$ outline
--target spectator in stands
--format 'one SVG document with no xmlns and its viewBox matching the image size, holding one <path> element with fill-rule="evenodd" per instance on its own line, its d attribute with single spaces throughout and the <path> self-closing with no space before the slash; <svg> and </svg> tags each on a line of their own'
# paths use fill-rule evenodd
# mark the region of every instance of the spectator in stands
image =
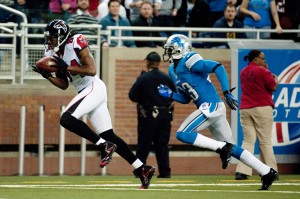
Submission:
<svg viewBox="0 0 300 199">
<path fill-rule="evenodd" d="M 186 17 L 186 24 L 187 24 L 190 18 L 193 7 L 194 8 L 196 0 L 187 0 L 187 9 L 186 7 L 187 10 L 186 15 L 185 19 Z"/>
<path fill-rule="evenodd" d="M 285 29 L 300 29 L 300 1 L 290 0 L 276 0 L 276 6 L 279 17 L 279 21 L 282 28 Z M 271 37 L 275 39 L 292 39 L 297 42 L 298 41 L 299 42 L 300 40 L 299 35 L 297 40 L 297 33 L 279 34 L 273 33 L 272 32 Z M 275 25 L 273 20 L 272 27 L 272 28 L 276 28 L 276 23 Z"/>
<path fill-rule="evenodd" d="M 244 28 L 248 28 L 267 29 L 271 29 L 271 19 L 270 12 L 276 25 L 276 29 L 277 33 L 282 33 L 282 29 L 279 20 L 278 14 L 277 12 L 275 0 L 259 0 L 253 1 L 247 0 L 243 0 L 241 6 L 240 11 L 245 14 L 244 24 Z M 268 32 L 262 32 L 264 33 L 260 33 L 260 38 L 270 38 L 270 33 Z M 248 38 L 256 38 L 256 33 L 254 32 L 248 32 L 246 33 Z"/>
<path fill-rule="evenodd" d="M 89 6 L 89 11 L 90 15 L 91 15 L 96 18 L 97 18 L 98 14 L 98 7 L 100 2 L 98 1 L 100 0 L 89 0 L 90 8 Z"/>
<path fill-rule="evenodd" d="M 181 0 L 182 2 L 180 7 L 177 12 L 177 14 L 174 18 L 175 27 L 186 27 L 187 17 L 188 1 L 189 0 Z"/>
<path fill-rule="evenodd" d="M 14 8 L 26 14 L 28 21 L 28 23 L 41 23 L 41 14 L 39 10 L 39 4 L 37 4 L 37 2 L 33 0 L 16 0 L 14 6 Z M 21 17 L 17 16 L 17 21 L 16 21 L 18 24 L 23 21 Z"/>
<path fill-rule="evenodd" d="M 16 0 L 13 7 L 17 10 L 22 12 L 23 13 L 27 16 L 28 23 L 41 23 L 41 14 L 39 10 L 39 4 L 33 0 Z M 19 56 L 21 52 L 21 41 L 20 37 L 17 37 L 17 46 L 16 50 L 17 56 Z M 21 29 L 21 23 L 23 22 L 23 18 L 21 16 L 17 15 L 15 17 L 15 21 L 18 25 L 18 29 Z M 42 39 L 34 38 L 30 38 L 29 41 L 29 43 L 34 44 L 32 43 L 38 44 L 43 41 Z M 42 33 L 44 32 L 40 29 L 37 28 L 36 28 L 29 29 L 29 32 L 32 33 Z"/>
<path fill-rule="evenodd" d="M 209 6 L 206 0 L 188 0 L 187 20 L 187 27 L 195 27 L 203 28 L 208 27 L 208 23 L 209 11 Z M 195 38 L 200 37 L 205 37 L 205 33 L 193 32 L 191 36 Z M 193 47 L 204 47 L 204 44 L 201 42 L 193 42 Z"/>
<path fill-rule="evenodd" d="M 108 4 L 109 0 L 104 0 L 99 4 L 98 9 L 98 17 L 97 15 L 98 21 L 99 21 L 106 16 L 107 16 L 108 12 L 109 12 L 108 9 Z M 124 6 L 120 4 L 119 13 L 119 15 L 125 18 L 127 18 L 126 10 Z"/>
<path fill-rule="evenodd" d="M 237 13 L 236 11 L 236 7 L 235 6 L 231 4 L 227 4 L 224 11 L 224 16 L 220 19 L 216 21 L 213 27 L 218 28 L 243 28 L 243 24 L 235 18 Z M 240 33 L 232 32 L 213 32 L 211 35 L 212 37 L 217 38 L 226 38 L 230 39 L 241 38 L 246 38 L 246 37 L 245 33 L 241 32 Z M 227 42 L 223 43 L 218 42 L 212 44 L 211 47 L 222 48 L 229 48 Z"/>
<path fill-rule="evenodd" d="M 66 21 L 69 17 L 70 14 L 74 14 L 76 10 L 77 6 L 77 0 L 50 0 L 49 5 L 50 14 L 48 20 L 50 21 L 53 19 L 61 19 Z"/>
<path fill-rule="evenodd" d="M 153 19 L 153 8 L 151 3 L 146 1 L 142 3 L 140 9 L 140 14 L 134 21 L 133 20 L 131 25 L 134 26 L 138 26 L 153 27 L 158 26 L 158 23 L 154 17 Z M 158 31 L 152 31 L 146 30 L 148 31 L 133 31 L 133 35 L 135 36 L 146 37 L 160 37 L 160 35 Z M 135 43 L 137 47 L 155 47 L 162 46 L 162 44 L 161 42 L 149 41 L 136 41 Z"/>
<path fill-rule="evenodd" d="M 224 8 L 226 5 L 227 0 L 207 0 L 207 1 L 209 5 L 209 11 L 208 23 L 209 27 L 212 27 L 216 21 L 222 17 L 223 15 Z"/>
<path fill-rule="evenodd" d="M 13 21 L 15 20 L 13 15 L 9 12 L 1 8 L 0 9 L 0 23 L 14 22 Z M 2 65 L 4 61 L 3 61 L 4 59 L 6 50 L 0 48 L 0 70 L 3 66 Z M 13 39 L 9 38 L 0 37 L 0 45 L 3 44 L 11 44 Z M 6 6 L 12 7 L 14 3 L 13 1 L 9 0 L 0 0 L 0 4 L 2 4 Z M 6 32 L 0 29 L 0 33 L 6 33 Z"/>
<path fill-rule="evenodd" d="M 108 3 L 108 7 L 109 11 L 108 15 L 101 20 L 100 21 L 99 23 L 102 25 L 102 30 L 107 30 L 107 26 L 131 26 L 129 20 L 126 18 L 119 15 L 120 4 L 119 0 L 110 0 Z M 122 46 L 129 47 L 136 47 L 134 41 L 122 41 Z M 122 31 L 122 36 L 132 36 L 132 32 L 129 30 L 125 30 L 127 31 Z M 116 46 L 118 45 L 118 41 L 114 40 L 112 40 L 110 44 L 110 46 Z M 111 36 L 116 36 L 118 35 L 118 31 L 117 30 L 113 30 L 111 34 L 113 35 Z"/>
<path fill-rule="evenodd" d="M 159 22 L 159 26 L 162 27 L 175 27 L 175 23 L 174 19 L 177 15 L 177 13 L 181 6 L 182 2 L 182 0 L 163 0 L 162 3 L 161 9 L 156 13 L 157 21 Z M 160 31 L 161 36 L 165 37 L 173 34 L 173 32 L 166 32 L 162 31 L 161 33 Z"/>
<path fill-rule="evenodd" d="M 98 23 L 97 19 L 92 16 L 89 12 L 89 4 L 90 6 L 89 0 L 79 0 L 78 1 L 77 0 L 78 8 L 76 12 L 77 13 L 70 16 L 67 22 L 69 24 L 86 24 L 84 25 L 91 24 L 98 24 Z M 97 35 L 97 29 L 93 28 L 81 28 L 77 29 L 73 29 L 75 30 L 79 33 L 85 35 Z M 101 38 L 101 43 L 102 47 L 108 47 L 108 44 L 104 38 Z M 94 39 L 89 39 L 89 44 L 96 44 L 96 40 Z"/>
<path fill-rule="evenodd" d="M 244 19 L 244 15 L 245 14 L 241 13 L 240 9 L 242 1 L 243 0 L 237 0 L 237 3 L 235 5 L 237 12 L 237 14 L 235 18 L 241 22 L 242 24 Z"/>
<path fill-rule="evenodd" d="M 136 18 L 138 17 L 140 12 L 140 8 L 143 2 L 147 1 L 151 3 L 153 6 L 154 11 L 152 12 L 157 13 L 160 9 L 162 4 L 162 0 L 129 0 L 125 0 L 125 6 L 130 12 L 129 17 L 130 15 L 129 19 L 131 22 Z"/>
</svg>

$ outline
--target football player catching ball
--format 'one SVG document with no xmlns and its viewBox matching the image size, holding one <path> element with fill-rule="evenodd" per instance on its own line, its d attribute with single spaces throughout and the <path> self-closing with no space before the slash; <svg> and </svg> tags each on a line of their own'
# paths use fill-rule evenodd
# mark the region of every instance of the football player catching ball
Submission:
<svg viewBox="0 0 300 199">
<path fill-rule="evenodd" d="M 74 86 L 78 93 L 70 102 L 66 108 L 60 119 L 60 124 L 65 128 L 81 137 L 85 138 L 94 144 L 99 146 L 101 153 L 100 167 L 107 165 L 111 159 L 114 152 L 115 151 L 131 165 L 135 169 L 134 174 L 139 177 L 142 183 L 141 188 L 146 190 L 156 169 L 152 166 L 144 165 L 133 153 L 125 142 L 114 133 L 110 116 L 107 105 L 107 93 L 105 84 L 100 78 L 96 76 L 96 71 L 95 62 L 85 37 L 81 34 L 77 34 L 71 30 L 65 21 L 56 19 L 50 22 L 46 27 L 44 32 L 46 49 L 45 56 L 51 56 L 55 58 L 56 65 L 57 69 L 55 77 L 48 71 L 41 70 L 37 67 L 33 65 L 33 70 L 39 73 L 48 80 L 55 86 L 64 90 L 68 88 L 69 84 L 69 80 Z M 85 123 L 79 119 L 86 114 L 95 130 L 95 132 Z"/>
</svg>

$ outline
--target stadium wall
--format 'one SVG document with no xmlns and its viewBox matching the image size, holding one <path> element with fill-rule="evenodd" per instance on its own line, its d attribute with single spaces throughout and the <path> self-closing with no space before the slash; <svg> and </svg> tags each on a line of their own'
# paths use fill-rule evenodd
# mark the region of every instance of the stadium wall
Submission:
<svg viewBox="0 0 300 199">
<path fill-rule="evenodd" d="M 18 175 L 18 149 L 20 125 L 20 106 L 26 105 L 26 117 L 25 142 L 26 146 L 37 146 L 39 139 L 38 135 L 39 129 L 39 106 L 45 105 L 45 146 L 44 175 L 58 175 L 58 151 L 52 150 L 59 142 L 59 119 L 61 106 L 65 106 L 72 98 L 76 93 L 72 87 L 65 91 L 56 88 L 48 82 L 44 80 L 29 80 L 22 85 L 14 84 L 0 84 L 0 160 L 0 175 Z M 114 126 L 115 132 L 127 142 L 130 146 L 134 146 L 137 140 L 136 123 L 136 105 L 128 99 L 128 91 L 145 64 L 144 58 L 150 52 L 155 50 L 162 54 L 162 49 L 142 48 L 108 48 L 103 50 L 103 58 L 101 76 L 107 86 L 109 101 L 109 108 Z M 218 156 L 214 153 L 197 149 L 190 151 L 175 151 L 176 147 L 183 147 L 187 146 L 176 140 L 175 133 L 184 118 L 196 108 L 193 104 L 185 105 L 175 103 L 175 111 L 174 120 L 172 123 L 172 133 L 170 142 L 172 174 L 233 174 L 235 170 L 235 165 L 231 165 L 227 170 L 221 170 L 221 163 Z M 230 50 L 206 49 L 197 49 L 204 59 L 210 59 L 218 61 L 224 65 L 228 74 L 230 80 L 230 62 L 231 54 Z M 80 152 L 76 151 L 67 151 L 65 154 L 65 168 L 64 173 L 67 175 L 75 175 L 80 173 Z M 106 172 L 112 175 L 132 175 L 132 167 L 117 155 L 115 155 Z M 26 150 L 25 146 L 25 156 L 24 175 L 38 175 L 38 155 L 36 150 Z M 86 161 L 86 174 L 94 175 L 102 172 L 98 165 L 98 153 L 94 151 L 88 151 Z M 66 132 L 66 136 L 65 141 L 66 145 L 80 145 L 81 139 L 72 133 Z M 297 173 L 296 168 L 300 165 L 279 165 L 280 173 Z M 214 74 L 210 78 L 215 84 L 219 92 L 221 92 L 221 88 Z M 149 163 L 156 165 L 154 154 L 150 154 Z M 168 63 L 162 63 L 160 69 L 167 72 Z M 227 113 L 227 117 L 230 123 L 230 112 L 228 108 Z M 204 135 L 210 136 L 209 131 L 203 131 Z"/>
</svg>

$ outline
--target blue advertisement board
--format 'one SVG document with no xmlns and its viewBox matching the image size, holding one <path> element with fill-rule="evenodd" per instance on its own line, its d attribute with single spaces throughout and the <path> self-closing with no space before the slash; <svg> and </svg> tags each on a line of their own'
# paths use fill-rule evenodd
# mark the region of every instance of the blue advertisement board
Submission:
<svg viewBox="0 0 300 199">
<path fill-rule="evenodd" d="M 278 76 L 279 84 L 278 89 L 273 94 L 273 100 L 275 104 L 273 113 L 274 121 L 272 132 L 273 146 L 275 154 L 281 155 L 288 154 L 293 154 L 300 155 L 300 49 L 265 49 L 261 48 L 260 50 L 264 52 L 266 60 L 269 66 L 270 71 Z M 238 94 L 237 96 L 240 101 L 241 93 L 241 89 L 239 75 L 240 71 L 249 63 L 243 60 L 244 56 L 248 54 L 251 49 L 238 49 L 237 52 L 238 55 L 237 62 L 238 69 L 236 74 L 238 78 L 237 82 Z M 240 147 L 242 145 L 243 135 L 238 112 L 237 133 L 237 143 Z M 254 154 L 259 154 L 258 144 L 256 143 Z"/>
</svg>

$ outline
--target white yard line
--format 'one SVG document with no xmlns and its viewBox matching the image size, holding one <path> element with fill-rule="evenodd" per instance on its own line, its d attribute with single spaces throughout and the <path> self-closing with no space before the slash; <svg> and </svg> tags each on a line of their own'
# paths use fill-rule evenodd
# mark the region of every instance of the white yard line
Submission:
<svg viewBox="0 0 300 199">
<path fill-rule="evenodd" d="M 300 194 L 300 191 L 271 191 L 273 190 L 265 191 L 261 191 L 255 190 L 251 191 L 241 190 L 200 190 L 180 189 L 176 189 L 176 187 L 180 187 L 187 186 L 191 187 L 202 186 L 227 186 L 225 187 L 232 186 L 255 186 L 259 187 L 262 183 L 242 183 L 244 184 L 238 183 L 239 184 L 233 183 L 210 183 L 202 184 L 204 183 L 194 184 L 182 184 L 151 184 L 151 188 L 146 191 L 164 191 L 185 192 L 213 192 L 244 193 L 248 192 L 249 193 L 269 193 L 292 194 Z M 122 191 L 130 190 L 145 191 L 138 189 L 140 184 L 80 184 L 68 185 L 56 184 L 58 185 L 50 184 L 47 185 L 43 184 L 35 184 L 37 185 L 29 184 L 1 184 L 0 188 L 25 188 L 36 189 L 34 188 L 41 189 L 62 189 L 66 188 L 70 189 L 93 190 L 124 190 Z M 271 186 L 300 186 L 300 183 L 275 183 Z M 170 187 L 168 188 L 158 188 L 160 187 Z"/>
<path fill-rule="evenodd" d="M 66 188 L 70 189 L 74 189 L 79 190 L 77 189 L 86 190 L 116 190 L 125 191 L 129 190 L 146 191 L 164 191 L 185 192 L 218 192 L 237 193 L 270 193 L 291 194 L 300 194 L 300 191 L 271 191 L 273 190 L 265 191 L 259 191 L 257 190 L 249 191 L 243 190 L 245 191 L 237 190 L 200 190 L 178 189 L 171 188 L 163 189 L 150 189 L 152 188 L 145 190 L 136 188 L 140 185 L 138 184 L 109 184 L 105 185 L 63 185 L 65 186 L 60 185 L 56 186 L 52 185 L 0 185 L 0 188 L 28 188 L 49 189 L 62 189 Z M 151 187 L 161 187 L 166 185 L 158 184 L 151 184 Z M 256 183 L 254 184 L 245 184 L 245 186 L 253 185 L 257 186 L 261 184 Z M 206 185 L 215 185 L 213 184 L 203 184 Z M 186 186 L 186 184 L 182 185 L 179 186 Z M 127 188 L 129 187 L 136 187 L 134 188 Z M 123 188 L 119 187 L 121 186 L 125 187 Z M 280 185 L 279 183 L 276 185 Z M 193 184 L 191 185 L 195 185 L 197 184 Z M 220 184 L 217 185 L 220 186 Z M 176 186 L 178 185 L 177 183 Z"/>
<path fill-rule="evenodd" d="M 141 185 L 139 184 L 132 184 L 134 183 L 126 184 L 125 183 L 119 184 L 111 184 L 107 183 L 109 184 L 56 184 L 58 185 L 52 184 L 4 184 L 0 184 L 0 188 L 2 187 L 11 188 L 15 188 L 38 187 L 88 187 L 135 187 Z M 195 184 L 195 183 L 191 184 L 185 183 L 183 184 L 176 183 L 172 184 L 151 184 L 151 187 L 178 187 L 187 186 L 191 187 L 202 186 L 258 186 L 262 184 L 260 183 L 204 183 L 206 184 L 202 183 Z M 300 186 L 300 183 L 273 183 L 272 186 Z"/>
</svg>

